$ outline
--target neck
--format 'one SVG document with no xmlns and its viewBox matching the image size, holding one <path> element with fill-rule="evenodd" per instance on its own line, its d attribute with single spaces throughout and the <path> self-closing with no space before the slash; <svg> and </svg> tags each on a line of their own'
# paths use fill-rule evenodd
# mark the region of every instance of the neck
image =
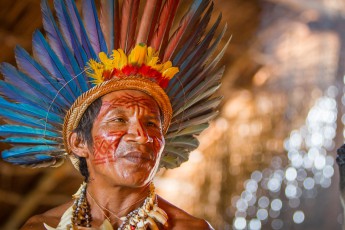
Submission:
<svg viewBox="0 0 345 230">
<path fill-rule="evenodd" d="M 101 222 L 106 219 L 110 220 L 111 223 L 120 223 L 119 217 L 125 216 L 130 212 L 141 206 L 150 193 L 150 183 L 144 186 L 139 187 L 111 186 L 98 182 L 97 183 L 95 180 L 88 183 L 87 190 L 87 198 L 91 208 L 91 214 L 94 222 Z"/>
</svg>

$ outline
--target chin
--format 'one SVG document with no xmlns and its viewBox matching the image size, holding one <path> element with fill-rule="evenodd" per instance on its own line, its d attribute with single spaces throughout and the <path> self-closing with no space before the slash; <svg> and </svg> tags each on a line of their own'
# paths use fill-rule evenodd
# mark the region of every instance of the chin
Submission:
<svg viewBox="0 0 345 230">
<path fill-rule="evenodd" d="M 155 174 L 156 173 L 151 170 L 152 171 L 140 170 L 136 170 L 135 172 L 127 171 L 123 174 L 123 181 L 127 186 L 132 187 L 141 187 L 146 185 L 153 180 L 153 178 Z"/>
</svg>

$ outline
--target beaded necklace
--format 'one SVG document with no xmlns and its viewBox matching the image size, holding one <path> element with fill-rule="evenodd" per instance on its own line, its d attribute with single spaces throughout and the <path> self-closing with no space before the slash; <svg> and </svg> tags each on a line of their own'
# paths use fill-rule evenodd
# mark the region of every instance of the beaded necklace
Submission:
<svg viewBox="0 0 345 230">
<path fill-rule="evenodd" d="M 164 210 L 158 207 L 155 191 L 156 190 L 152 182 L 150 185 L 150 192 L 149 196 L 145 199 L 143 205 L 129 213 L 125 216 L 121 218 L 115 213 L 104 207 L 98 204 L 94 198 L 88 193 L 91 198 L 95 203 L 101 210 L 106 219 L 105 221 L 111 223 L 110 217 L 105 214 L 105 210 L 112 214 L 113 216 L 122 221 L 122 223 L 118 230 L 125 230 L 148 229 L 146 228 L 155 229 L 159 229 L 157 223 L 161 224 L 166 229 L 168 225 L 168 217 Z M 73 207 L 73 212 L 71 220 L 73 226 L 91 227 L 91 220 L 92 222 L 91 211 L 89 205 L 86 198 L 87 189 L 87 184 L 83 183 L 80 196 L 74 197 L 75 201 Z M 142 199 L 130 205 L 129 207 L 141 201 Z M 124 210 L 123 208 L 119 213 Z"/>
</svg>

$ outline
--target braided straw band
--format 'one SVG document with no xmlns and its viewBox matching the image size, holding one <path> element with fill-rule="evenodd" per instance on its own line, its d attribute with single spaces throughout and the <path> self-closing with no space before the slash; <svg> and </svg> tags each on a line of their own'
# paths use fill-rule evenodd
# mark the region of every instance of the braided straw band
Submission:
<svg viewBox="0 0 345 230">
<path fill-rule="evenodd" d="M 112 92 L 122 90 L 136 90 L 141 91 L 152 97 L 157 103 L 162 113 L 163 117 L 163 122 L 162 126 L 164 135 L 167 131 L 172 117 L 172 109 L 170 101 L 166 93 L 159 85 L 152 81 L 146 78 L 135 76 L 123 78 L 118 78 L 107 81 L 95 86 L 78 97 L 67 113 L 64 119 L 63 134 L 63 138 L 65 147 L 68 154 L 70 154 L 72 162 L 76 168 L 79 162 L 75 162 L 77 159 L 71 154 L 71 150 L 68 139 L 72 133 L 77 127 L 84 113 L 92 102 L 105 95 Z"/>
</svg>

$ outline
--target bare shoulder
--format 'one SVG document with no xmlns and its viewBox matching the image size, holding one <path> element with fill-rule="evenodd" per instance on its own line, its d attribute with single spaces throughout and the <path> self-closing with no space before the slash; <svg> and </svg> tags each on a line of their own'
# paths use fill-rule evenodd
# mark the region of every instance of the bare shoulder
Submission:
<svg viewBox="0 0 345 230">
<path fill-rule="evenodd" d="M 21 230 L 45 230 L 43 223 L 45 223 L 53 227 L 57 226 L 63 213 L 72 205 L 72 202 L 69 202 L 52 209 L 47 211 L 47 212 L 37 215 L 34 216 L 28 219 L 28 221 L 22 226 Z"/>
<path fill-rule="evenodd" d="M 169 226 L 169 229 L 177 229 L 182 230 L 186 229 L 205 230 L 214 230 L 214 229 L 208 222 L 203 219 L 198 218 L 191 215 L 179 208 L 170 203 L 164 199 L 162 197 L 158 196 L 158 201 L 159 207 L 160 207 L 167 213 L 169 218 L 168 222 Z"/>
</svg>

